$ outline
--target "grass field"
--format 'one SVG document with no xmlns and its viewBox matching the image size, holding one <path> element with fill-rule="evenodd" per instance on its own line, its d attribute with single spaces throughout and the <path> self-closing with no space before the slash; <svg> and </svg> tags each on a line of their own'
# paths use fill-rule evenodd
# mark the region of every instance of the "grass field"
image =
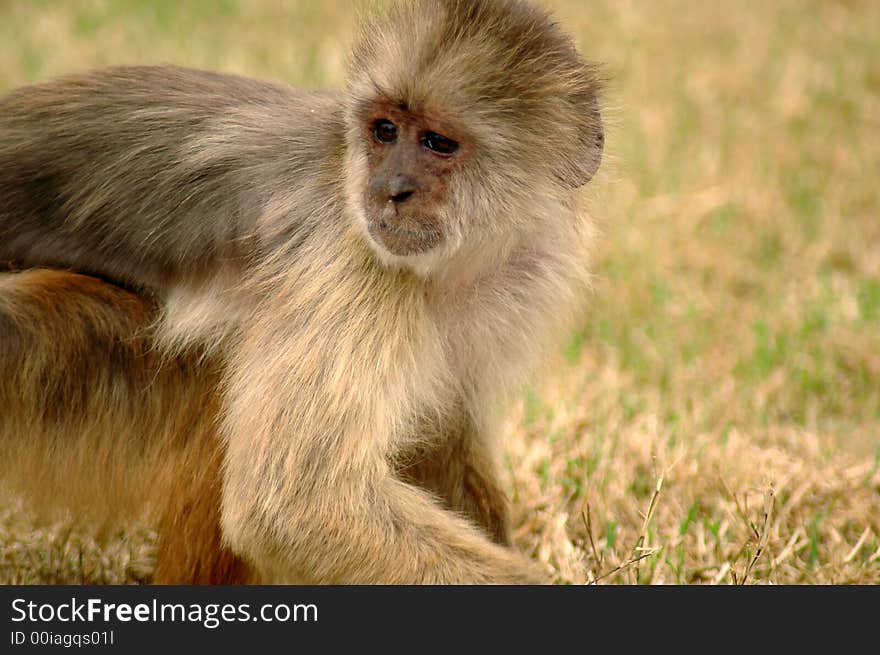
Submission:
<svg viewBox="0 0 880 655">
<path fill-rule="evenodd" d="M 588 193 L 602 232 L 588 317 L 509 416 L 508 482 L 515 506 L 517 543 L 565 583 L 880 583 L 880 4 L 874 0 L 732 0 L 713 3 L 679 0 L 546 0 L 589 57 L 604 63 L 611 81 L 607 92 L 608 157 Z M 32 1 L 0 0 L 0 91 L 59 73 L 115 63 L 172 62 L 320 86 L 341 85 L 353 11 L 349 0 Z M 0 513 L 0 581 L 119 582 L 149 578 L 151 533 L 138 527 L 100 542 L 61 523 L 36 530 L 16 505 Z"/>
</svg>

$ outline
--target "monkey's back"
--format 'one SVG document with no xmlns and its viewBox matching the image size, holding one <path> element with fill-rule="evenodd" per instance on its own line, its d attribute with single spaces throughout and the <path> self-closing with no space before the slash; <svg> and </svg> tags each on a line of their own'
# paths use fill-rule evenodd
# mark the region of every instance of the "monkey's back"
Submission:
<svg viewBox="0 0 880 655">
<path fill-rule="evenodd" d="M 198 275 L 222 262 L 244 262 L 259 246 L 254 227 L 275 190 L 265 184 L 283 172 L 286 179 L 301 180 L 316 175 L 317 162 L 327 157 L 327 143 L 315 143 L 316 133 L 343 140 L 339 94 L 314 92 L 242 77 L 171 66 L 111 68 L 18 89 L 0 100 L 0 260 L 24 266 L 68 267 L 148 289 L 164 289 L 170 283 Z"/>
</svg>

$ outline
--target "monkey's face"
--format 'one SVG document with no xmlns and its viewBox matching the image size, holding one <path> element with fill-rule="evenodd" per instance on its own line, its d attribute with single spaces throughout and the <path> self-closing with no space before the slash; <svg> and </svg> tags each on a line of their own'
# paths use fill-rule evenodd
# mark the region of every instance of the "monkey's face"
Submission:
<svg viewBox="0 0 880 655">
<path fill-rule="evenodd" d="M 601 85 L 597 69 L 583 61 L 571 39 L 561 31 L 546 12 L 522 0 L 393 0 L 386 15 L 364 25 L 351 58 L 346 113 L 346 200 L 374 253 L 387 266 L 407 268 L 424 277 L 452 275 L 460 280 L 482 274 L 537 237 L 551 239 L 567 230 L 564 216 L 569 216 L 577 190 L 593 177 L 601 161 L 604 139 L 597 95 Z"/>
<path fill-rule="evenodd" d="M 451 180 L 467 158 L 467 137 L 452 124 L 411 111 L 406 107 L 387 102 L 377 102 L 362 122 L 363 140 L 365 144 L 367 177 L 361 193 L 367 232 L 376 245 L 395 256 L 406 257 L 426 253 L 439 247 L 447 240 L 451 228 L 446 217 Z"/>
</svg>

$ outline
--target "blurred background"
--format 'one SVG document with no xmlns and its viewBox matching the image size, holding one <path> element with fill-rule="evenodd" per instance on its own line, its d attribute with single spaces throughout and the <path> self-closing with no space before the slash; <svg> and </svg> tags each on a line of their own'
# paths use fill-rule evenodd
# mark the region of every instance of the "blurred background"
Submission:
<svg viewBox="0 0 880 655">
<path fill-rule="evenodd" d="M 880 3 L 873 0 L 722 0 L 544 0 L 587 57 L 603 64 L 610 83 L 604 100 L 609 142 L 601 173 L 585 190 L 601 232 L 587 317 L 510 414 L 506 480 L 515 505 L 517 545 L 544 563 L 562 583 L 880 583 Z M 358 4 L 345 0 L 0 0 L 0 91 L 67 72 L 121 63 L 176 63 L 319 87 L 340 87 Z M 0 581 L 149 581 L 152 532 L 133 525 L 116 535 L 89 535 L 64 523 L 33 525 L 19 502 L 0 504 Z"/>
</svg>

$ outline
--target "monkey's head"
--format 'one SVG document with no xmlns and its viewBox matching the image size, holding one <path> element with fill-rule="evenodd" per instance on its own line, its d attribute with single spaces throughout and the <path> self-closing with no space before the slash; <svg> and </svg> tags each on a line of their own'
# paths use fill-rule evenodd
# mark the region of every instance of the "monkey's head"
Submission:
<svg viewBox="0 0 880 655">
<path fill-rule="evenodd" d="M 573 192 L 592 178 L 600 163 L 604 137 L 597 96 L 601 85 L 595 68 L 582 59 L 571 41 L 543 11 L 522 0 L 412 0 L 394 3 L 384 15 L 363 24 L 351 59 L 347 113 L 347 185 L 349 200 L 375 252 L 389 265 L 404 266 L 425 274 L 455 258 L 484 258 L 511 248 L 515 241 L 554 229 L 546 223 L 567 219 Z"/>
</svg>

